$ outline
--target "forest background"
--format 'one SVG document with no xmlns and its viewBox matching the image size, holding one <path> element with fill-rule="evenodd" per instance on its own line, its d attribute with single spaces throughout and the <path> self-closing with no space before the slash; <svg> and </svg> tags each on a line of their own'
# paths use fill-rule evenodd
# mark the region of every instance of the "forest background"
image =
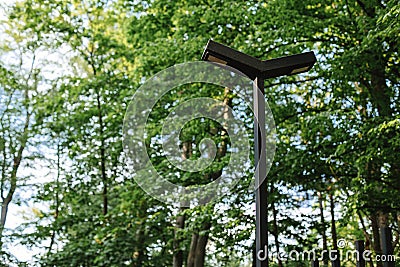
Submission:
<svg viewBox="0 0 400 267">
<path fill-rule="evenodd" d="M 214 0 L 184 1 L 155 0 L 151 1 L 105 0 L 27 0 L 2 3 L 0 55 L 0 249 L 1 266 L 172 266 L 176 267 L 229 266 L 251 266 L 254 247 L 254 194 L 248 189 L 253 175 L 251 170 L 243 170 L 243 177 L 230 195 L 204 206 L 177 209 L 149 197 L 135 182 L 126 163 L 122 143 L 122 126 L 127 105 L 141 84 L 158 72 L 176 64 L 199 60 L 209 38 L 261 59 L 268 59 L 313 50 L 317 56 L 317 65 L 307 74 L 266 80 L 266 96 L 276 123 L 276 154 L 268 178 L 269 239 L 271 252 L 337 249 L 338 240 L 346 240 L 341 252 L 351 250 L 354 240 L 364 240 L 374 256 L 381 255 L 380 228 L 391 229 L 394 254 L 400 256 L 400 143 L 399 76 L 400 4 L 394 0 L 314 0 L 228 1 Z M 192 120 L 182 131 L 179 144 L 188 160 L 198 158 L 201 139 L 211 137 L 219 147 L 218 161 L 202 173 L 186 173 L 173 169 L 155 139 L 160 136 L 162 122 L 176 104 L 196 96 L 205 96 L 224 101 L 234 109 L 240 106 L 234 94 L 221 87 L 212 90 L 197 84 L 181 90 L 173 90 L 159 101 L 153 110 L 148 125 L 148 152 L 157 171 L 167 176 L 179 172 L 174 182 L 188 186 L 211 181 L 220 175 L 229 160 L 229 141 L 222 126 L 210 120 Z M 270 266 L 309 266 L 307 261 L 288 261 L 275 259 Z M 244 113 L 243 123 L 252 129 L 252 113 Z M 341 261 L 343 266 L 356 266 L 353 259 Z M 368 266 L 382 266 L 381 262 L 371 261 Z"/>
</svg>

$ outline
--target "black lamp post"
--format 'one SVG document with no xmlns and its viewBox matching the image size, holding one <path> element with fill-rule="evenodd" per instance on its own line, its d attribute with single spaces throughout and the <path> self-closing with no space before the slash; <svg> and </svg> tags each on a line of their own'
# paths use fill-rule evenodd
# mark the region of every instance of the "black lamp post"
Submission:
<svg viewBox="0 0 400 267">
<path fill-rule="evenodd" d="M 267 199 L 268 190 L 266 176 L 266 166 L 265 109 L 264 84 L 265 79 L 295 74 L 309 71 L 316 61 L 314 53 L 310 52 L 269 60 L 263 61 L 211 40 L 209 40 L 202 56 L 202 60 L 218 63 L 229 66 L 241 72 L 254 81 L 253 92 L 254 101 L 253 105 L 255 115 L 254 128 L 255 163 L 257 171 L 255 175 L 256 183 L 256 261 L 256 267 L 268 267 L 268 233 L 267 224 L 268 220 L 267 207 L 268 204 Z"/>
</svg>

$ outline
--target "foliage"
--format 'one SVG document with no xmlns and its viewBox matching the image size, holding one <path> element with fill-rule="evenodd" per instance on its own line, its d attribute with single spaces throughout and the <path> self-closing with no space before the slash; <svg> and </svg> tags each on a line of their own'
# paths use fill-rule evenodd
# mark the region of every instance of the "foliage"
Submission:
<svg viewBox="0 0 400 267">
<path fill-rule="evenodd" d="M 23 0 L 8 7 L 3 35 L 14 38 L 16 45 L 2 48 L 0 71 L 0 143 L 2 172 L 1 189 L 8 187 L 7 180 L 12 172 L 12 157 L 17 151 L 18 144 L 28 142 L 31 147 L 40 147 L 36 153 L 25 152 L 23 169 L 29 169 L 28 162 L 32 160 L 42 168 L 48 181 L 35 184 L 37 191 L 26 203 L 41 206 L 19 229 L 2 240 L 13 236 L 27 246 L 40 249 L 34 266 L 171 266 L 179 258 L 190 261 L 194 240 L 204 240 L 208 250 L 200 256 L 206 260 L 201 266 L 250 266 L 254 244 L 253 194 L 248 188 L 252 178 L 252 170 L 243 170 L 243 177 L 232 194 L 206 206 L 188 209 L 171 207 L 150 198 L 134 181 L 126 164 L 122 146 L 123 117 L 130 99 L 139 86 L 157 72 L 178 63 L 199 60 L 203 47 L 210 38 L 256 57 L 266 59 L 312 50 L 317 54 L 318 63 L 309 73 L 266 80 L 266 95 L 277 125 L 277 152 L 269 176 L 269 242 L 271 251 L 309 250 L 322 245 L 334 248 L 336 239 L 365 239 L 377 254 L 381 253 L 376 228 L 389 225 L 399 240 L 399 181 L 400 167 L 397 155 L 400 150 L 399 79 L 399 21 L 400 5 L 394 0 L 376 2 L 371 0 L 341 1 L 288 0 L 278 1 L 168 1 L 164 0 L 144 1 L 95 1 Z M 234 95 L 222 88 L 193 84 L 178 88 L 161 98 L 151 113 L 148 126 L 148 152 L 155 167 L 173 182 L 187 186 L 207 182 L 221 172 L 229 159 L 229 153 L 223 152 L 205 172 L 187 174 L 173 167 L 163 154 L 161 145 L 154 140 L 160 139 L 162 122 L 176 105 L 197 96 L 207 96 L 226 101 L 234 110 L 241 108 Z M 210 120 L 192 120 L 180 133 L 180 146 L 193 148 L 184 156 L 195 160 L 200 154 L 199 146 L 203 138 L 212 138 L 220 147 L 229 146 L 222 126 Z M 27 72 L 19 72 L 6 56 L 20 51 L 20 60 L 26 61 L 33 58 L 28 53 L 58 53 L 57 62 L 44 61 Z M 29 114 L 33 118 L 26 133 L 18 121 Z M 252 114 L 247 110 L 243 114 L 243 123 L 252 130 Z M 21 188 L 29 181 L 18 171 L 16 187 Z M 276 262 L 277 266 L 299 266 L 308 262 Z M 61 70 L 57 75 L 46 73 L 49 68 Z M 184 225 L 176 226 L 183 219 Z"/>
</svg>

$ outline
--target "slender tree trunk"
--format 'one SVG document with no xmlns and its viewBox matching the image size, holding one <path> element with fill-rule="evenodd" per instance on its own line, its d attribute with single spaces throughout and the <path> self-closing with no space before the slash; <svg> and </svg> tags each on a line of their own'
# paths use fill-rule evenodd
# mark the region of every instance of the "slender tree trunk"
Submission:
<svg viewBox="0 0 400 267">
<path fill-rule="evenodd" d="M 180 247 L 182 240 L 178 235 L 179 235 L 179 230 L 184 230 L 185 218 L 184 214 L 179 216 L 177 216 L 175 225 L 174 236 L 174 252 L 175 250 L 173 257 L 173 267 L 182 267 L 183 265 L 183 257 L 184 259 L 183 251 Z"/>
<path fill-rule="evenodd" d="M 193 233 L 189 253 L 187 263 L 187 267 L 204 267 L 205 258 L 206 252 L 206 248 L 208 241 L 209 235 L 209 231 L 211 227 L 211 223 L 209 221 L 205 221 L 199 231 L 200 232 Z"/>
<path fill-rule="evenodd" d="M 333 194 L 334 194 L 333 188 L 330 190 L 332 190 L 329 195 L 330 203 L 331 223 L 332 238 L 333 246 L 333 250 L 336 251 L 334 260 L 332 262 L 332 266 L 340 266 L 340 253 L 338 249 L 338 246 L 337 241 L 338 243 L 337 235 L 336 224 L 334 208 L 335 208 L 335 203 Z"/>
<path fill-rule="evenodd" d="M 319 207 L 320 211 L 320 219 L 322 227 L 322 236 L 323 244 L 322 242 L 323 247 L 323 251 L 327 251 L 328 249 L 327 241 L 326 228 L 326 224 L 324 214 L 323 200 L 323 196 L 321 192 L 317 192 L 318 198 Z M 324 253 L 324 257 L 323 262 L 324 266 L 328 266 L 329 260 L 326 253 Z"/>
<path fill-rule="evenodd" d="M 203 225 L 202 232 L 199 236 L 196 248 L 196 254 L 194 267 L 204 267 L 205 258 L 206 254 L 206 248 L 208 241 L 209 235 L 209 231 L 211 227 L 211 223 L 206 221 Z"/>
<path fill-rule="evenodd" d="M 372 243 L 371 238 L 367 231 L 367 228 L 364 222 L 364 220 L 362 216 L 360 211 L 357 211 L 357 214 L 359 218 L 360 222 L 362 226 L 363 231 L 365 239 L 365 250 L 371 250 L 371 247 Z M 369 267 L 374 267 L 373 261 L 371 260 L 366 262 L 371 266 Z"/>
<path fill-rule="evenodd" d="M 6 196 L 6 197 L 2 198 L 1 212 L 0 223 L 0 249 L 2 249 L 3 241 L 3 233 L 7 218 L 9 205 L 11 202 L 15 192 L 17 185 L 17 171 L 20 165 L 20 163 L 22 159 L 22 153 L 25 147 L 25 143 L 23 146 L 22 144 L 19 150 L 18 155 L 14 160 L 13 168 L 10 179 L 10 187 Z"/>
<path fill-rule="evenodd" d="M 54 219 L 57 220 L 59 215 L 59 201 L 60 203 L 59 196 L 59 182 L 61 170 L 60 158 L 61 156 L 61 147 L 59 143 L 57 145 L 57 172 L 55 190 L 55 212 Z M 51 237 L 50 244 L 48 250 L 48 254 L 50 254 L 55 241 L 55 238 L 57 230 L 55 229 L 53 229 Z"/>
<path fill-rule="evenodd" d="M 329 195 L 330 203 L 331 224 L 332 240 L 333 244 L 333 248 L 334 250 L 338 250 L 337 240 L 337 236 L 336 223 L 334 210 L 335 206 L 334 198 L 333 193 L 332 191 Z"/>
<path fill-rule="evenodd" d="M 3 198 L 2 200 L 3 202 L 1 206 L 1 210 L 0 227 L 0 249 L 2 249 L 3 243 L 3 234 L 6 221 L 8 213 L 8 207 L 12 199 L 12 195 L 14 194 L 15 189 L 11 188 L 8 193 L 7 197 Z"/>
<path fill-rule="evenodd" d="M 1 212 L 0 221 L 0 250 L 2 250 L 3 244 L 3 234 L 8 212 L 9 205 L 11 202 L 17 187 L 17 173 L 23 156 L 23 152 L 25 149 L 27 142 L 30 123 L 31 113 L 27 109 L 25 120 L 24 127 L 21 138 L 21 142 L 16 155 L 13 160 L 13 164 L 12 169 L 10 176 L 10 187 L 6 196 L 2 198 Z M 29 102 L 29 96 L 27 90 L 25 90 L 25 100 Z"/>
<path fill-rule="evenodd" d="M 394 254 L 393 247 L 392 232 L 390 227 L 389 217 L 389 213 L 385 211 L 378 211 L 378 225 L 380 232 L 382 255 L 387 256 L 393 255 Z M 394 262 L 386 261 L 386 260 L 382 262 L 384 266 L 394 266 Z"/>
<path fill-rule="evenodd" d="M 96 88 L 96 98 L 97 110 L 98 114 L 97 115 L 99 122 L 100 151 L 100 167 L 101 179 L 103 186 L 102 198 L 103 200 L 103 215 L 106 215 L 108 212 L 108 181 L 106 171 L 106 158 L 105 154 L 106 150 L 105 148 L 104 127 L 101 99 L 99 88 Z M 94 77 L 97 75 L 97 69 L 94 63 L 95 60 L 93 51 L 90 51 L 90 65 L 92 69 Z"/>
<path fill-rule="evenodd" d="M 276 202 L 272 203 L 273 221 L 273 230 L 275 245 L 278 257 L 278 266 L 281 267 L 283 266 L 281 259 L 279 256 L 280 251 L 279 236 L 279 229 L 277 221 L 277 213 L 278 213 L 275 207 L 275 203 Z"/>
<path fill-rule="evenodd" d="M 17 150 L 15 146 L 17 152 L 13 159 L 13 164 L 10 176 L 10 187 L 5 197 L 3 197 L 3 179 L 6 173 L 2 173 L 1 196 L 2 200 L 0 220 L 0 251 L 2 251 L 3 245 L 3 234 L 6 221 L 8 213 L 8 209 L 14 195 L 17 185 L 17 173 L 21 162 L 23 157 L 23 153 L 27 144 L 30 124 L 31 124 L 31 117 L 32 113 L 29 109 L 30 97 L 28 88 L 30 87 L 29 82 L 31 79 L 33 74 L 36 57 L 35 52 L 32 59 L 29 73 L 27 79 L 25 80 L 24 99 L 25 102 L 24 107 L 26 110 L 26 114 L 25 118 L 24 127 L 20 137 L 20 144 Z M 35 75 L 33 80 L 34 84 L 34 88 L 37 89 L 38 81 Z M 19 65 L 22 70 L 22 58 Z M 2 152 L 6 153 L 5 150 Z"/>
<path fill-rule="evenodd" d="M 189 251 L 187 261 L 187 267 L 194 267 L 195 260 L 196 254 L 197 245 L 199 236 L 198 233 L 193 233 L 192 236 Z"/>
</svg>

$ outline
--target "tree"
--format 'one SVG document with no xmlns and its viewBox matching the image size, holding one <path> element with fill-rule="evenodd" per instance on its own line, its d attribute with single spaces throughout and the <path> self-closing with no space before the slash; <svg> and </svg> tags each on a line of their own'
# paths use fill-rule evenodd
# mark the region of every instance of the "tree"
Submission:
<svg viewBox="0 0 400 267">
<path fill-rule="evenodd" d="M 22 200 L 18 195 L 20 190 L 24 187 L 28 187 L 27 181 L 30 175 L 32 160 L 39 157 L 33 148 L 37 142 L 35 137 L 37 134 L 36 127 L 39 122 L 35 119 L 38 112 L 38 105 L 42 96 L 43 90 L 40 89 L 43 83 L 44 78 L 38 66 L 37 56 L 40 45 L 36 43 L 38 36 L 33 33 L 21 30 L 15 22 L 11 20 L 3 24 L 2 30 L 2 36 L 3 42 L 0 48 L 1 53 L 0 66 L 0 148 L 1 152 L 0 161 L 0 180 L 1 202 L 0 233 L 0 250 L 4 261 L 9 262 L 3 256 L 7 255 L 5 247 L 7 238 L 17 233 L 14 228 L 12 233 L 6 232 L 7 229 L 6 224 L 9 213 L 9 207 L 13 203 L 21 206 Z"/>
</svg>

